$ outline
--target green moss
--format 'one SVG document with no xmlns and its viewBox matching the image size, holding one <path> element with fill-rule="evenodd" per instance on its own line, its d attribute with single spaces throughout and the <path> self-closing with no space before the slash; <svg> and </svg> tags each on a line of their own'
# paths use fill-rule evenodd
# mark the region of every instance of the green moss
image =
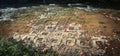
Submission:
<svg viewBox="0 0 120 56">
<path fill-rule="evenodd" d="M 30 49 L 22 45 L 18 44 L 13 44 L 15 43 L 8 41 L 5 37 L 4 39 L 1 35 L 0 37 L 0 56 L 55 56 L 55 53 L 53 52 L 49 52 L 43 53 L 33 50 L 35 49 Z"/>
</svg>

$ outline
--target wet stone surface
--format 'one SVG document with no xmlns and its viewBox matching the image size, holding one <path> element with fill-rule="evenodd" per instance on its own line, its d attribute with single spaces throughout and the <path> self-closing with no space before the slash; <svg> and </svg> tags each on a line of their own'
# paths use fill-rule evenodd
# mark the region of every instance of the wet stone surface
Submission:
<svg viewBox="0 0 120 56">
<path fill-rule="evenodd" d="M 98 14 L 97 16 L 93 16 L 96 15 L 94 10 L 90 9 L 89 7 L 87 8 L 79 8 L 79 9 L 75 7 L 71 8 L 56 7 L 42 6 L 40 7 L 34 7 L 34 9 L 30 8 L 23 8 L 15 9 L 11 9 L 11 11 L 14 10 L 19 11 L 19 16 L 20 18 L 23 14 L 25 16 L 21 18 L 27 17 L 30 19 L 26 19 L 19 23 L 20 26 L 19 27 L 23 25 L 29 27 L 30 29 L 27 33 L 21 34 L 20 34 L 19 30 L 22 30 L 20 29 L 17 30 L 19 31 L 14 31 L 14 32 L 12 36 L 14 40 L 15 40 L 18 42 L 22 42 L 23 45 L 28 45 L 34 48 L 36 48 L 36 50 L 40 50 L 44 52 L 49 50 L 52 49 L 58 53 L 59 54 L 65 56 L 95 56 L 103 56 L 106 51 L 104 47 L 108 44 L 108 40 L 113 36 L 110 36 L 104 33 L 105 30 L 108 34 L 109 32 L 110 31 L 106 30 L 106 27 L 108 30 L 108 26 L 105 27 L 102 25 L 109 25 L 109 27 L 113 27 L 111 26 L 105 22 L 99 21 L 100 20 L 104 20 L 98 17 L 104 17 Z M 115 35 L 114 37 L 116 37 L 116 33 L 118 36 L 120 32 L 118 31 L 114 31 Z M 31 20 L 28 16 L 30 15 L 31 17 L 31 13 L 33 18 Z M 22 10 L 25 9 L 26 11 L 27 12 L 21 11 L 20 13 L 20 10 Z M 92 18 L 98 18 L 98 20 L 94 19 Z M 21 27 L 23 30 L 23 28 L 25 29 L 27 28 Z M 94 14 L 89 14 L 89 13 L 93 13 Z M 3 10 L 3 12 L 7 12 L 5 11 Z M 18 28 L 15 26 L 14 26 L 14 27 Z M 108 20 L 107 22 L 109 23 Z M 23 23 L 25 24 L 22 24 Z M 110 30 L 111 32 L 111 29 Z"/>
<path fill-rule="evenodd" d="M 90 36 L 89 33 L 83 33 L 80 31 L 79 31 L 80 29 L 75 30 L 77 29 L 69 30 L 69 28 L 63 29 L 68 31 L 60 31 L 59 29 L 58 33 L 56 30 L 51 32 L 50 30 L 52 29 L 48 28 L 47 30 L 45 29 L 46 30 L 42 30 L 41 35 L 37 33 L 41 33 L 39 32 L 32 34 L 26 34 L 29 36 L 27 37 L 20 37 L 21 35 L 20 35 L 18 34 L 13 37 L 15 39 L 19 41 L 20 40 L 22 40 L 26 43 L 28 43 L 28 41 L 29 41 L 31 40 L 25 38 L 30 38 L 33 43 L 29 43 L 31 44 L 34 46 L 32 47 L 42 47 L 42 49 L 44 49 L 44 45 L 48 47 L 48 49 L 52 47 L 54 49 L 59 51 L 61 50 L 59 50 L 60 46 L 59 45 L 64 44 L 64 46 L 62 46 L 61 47 L 62 48 L 64 48 L 65 47 L 66 52 L 69 52 L 70 50 L 73 51 L 73 52 L 75 51 L 71 50 L 71 48 L 70 49 L 66 47 L 65 46 L 72 47 L 77 48 L 75 49 L 79 49 L 79 51 L 84 50 L 85 52 L 89 52 L 89 50 L 91 50 L 93 48 L 97 50 L 102 50 L 100 49 L 95 48 L 99 46 L 99 47 L 104 43 L 108 43 L 106 42 L 102 42 L 107 40 L 108 39 L 103 39 L 99 37 L 103 37 L 101 36 L 98 37 Z M 94 52 L 93 54 L 99 55 L 101 52 L 101 51 L 96 52 L 98 51 Z M 83 30 L 82 27 L 81 29 Z M 83 34 L 78 34 L 81 33 Z M 106 38 L 106 36 L 104 37 Z M 78 32 L 80 33 L 77 33 Z M 25 35 L 22 35 L 23 36 Z M 38 35 L 40 36 L 37 36 Z"/>
</svg>

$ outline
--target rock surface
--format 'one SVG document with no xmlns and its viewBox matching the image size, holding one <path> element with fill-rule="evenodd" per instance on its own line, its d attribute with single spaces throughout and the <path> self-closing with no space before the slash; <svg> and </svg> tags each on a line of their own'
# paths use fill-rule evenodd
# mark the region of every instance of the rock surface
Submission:
<svg viewBox="0 0 120 56">
<path fill-rule="evenodd" d="M 114 38 L 118 37 L 117 36 L 116 34 L 113 34 L 112 30 L 115 29 L 120 29 L 120 27 L 115 23 L 107 18 L 103 15 L 97 12 L 98 8 L 97 10 L 94 10 L 94 8 L 90 8 L 92 9 L 85 7 L 87 8 L 80 9 L 77 7 L 71 7 L 67 8 L 56 6 L 42 6 L 38 7 L 30 8 L 25 8 L 25 12 L 24 9 L 19 9 L 21 10 L 15 9 L 19 14 L 15 14 L 18 16 L 18 20 L 12 21 L 15 23 L 11 23 L 9 28 L 6 30 L 9 30 L 10 33 L 14 33 L 12 34 L 10 34 L 12 38 L 18 42 L 22 43 L 23 45 L 27 45 L 32 47 L 43 52 L 48 51 L 51 49 L 52 49 L 58 53 L 58 54 L 68 56 L 72 56 L 85 55 L 89 56 L 94 55 L 104 55 L 106 52 L 106 45 L 108 45 L 109 39 Z M 4 26 L 2 27 L 7 27 L 5 26 Z M 13 10 L 12 8 L 11 11 Z M 119 35 L 119 32 L 118 33 Z"/>
</svg>

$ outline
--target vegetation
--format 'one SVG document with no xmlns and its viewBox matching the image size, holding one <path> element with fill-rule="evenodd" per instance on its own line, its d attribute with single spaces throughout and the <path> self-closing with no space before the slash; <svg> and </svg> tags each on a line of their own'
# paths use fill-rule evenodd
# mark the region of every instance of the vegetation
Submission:
<svg viewBox="0 0 120 56">
<path fill-rule="evenodd" d="M 33 50 L 35 49 L 30 49 L 24 46 L 17 43 L 18 44 L 14 44 L 14 43 L 7 40 L 7 39 L 0 36 L 0 56 L 53 56 L 56 54 L 53 52 L 49 52 L 43 53 Z"/>
</svg>

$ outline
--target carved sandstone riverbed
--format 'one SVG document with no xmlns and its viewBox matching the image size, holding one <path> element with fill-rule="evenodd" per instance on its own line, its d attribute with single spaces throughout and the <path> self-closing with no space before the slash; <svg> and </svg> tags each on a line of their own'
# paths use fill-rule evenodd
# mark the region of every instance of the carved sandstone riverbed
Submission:
<svg viewBox="0 0 120 56">
<path fill-rule="evenodd" d="M 44 52 L 52 49 L 58 53 L 58 54 L 68 56 L 86 55 L 90 56 L 91 55 L 103 55 L 106 53 L 106 49 L 104 48 L 109 48 L 105 45 L 110 45 L 109 40 L 110 39 L 115 38 L 113 37 L 117 38 L 117 36 L 113 31 L 115 28 L 117 32 L 119 30 L 120 30 L 119 24 L 116 23 L 112 20 L 102 14 L 98 13 L 99 10 L 84 9 L 74 8 L 66 8 L 57 6 L 53 7 L 49 6 L 42 6 L 44 7 L 40 7 L 34 10 L 35 9 L 27 9 L 25 12 L 16 14 L 15 16 L 19 17 L 18 18 L 18 20 L 16 20 L 9 24 L 7 24 L 0 26 L 1 30 L 4 34 L 6 34 L 11 38 L 12 38 L 18 42 L 22 43 L 24 45 L 31 46 L 32 48 L 36 48 L 36 50 Z"/>
</svg>

